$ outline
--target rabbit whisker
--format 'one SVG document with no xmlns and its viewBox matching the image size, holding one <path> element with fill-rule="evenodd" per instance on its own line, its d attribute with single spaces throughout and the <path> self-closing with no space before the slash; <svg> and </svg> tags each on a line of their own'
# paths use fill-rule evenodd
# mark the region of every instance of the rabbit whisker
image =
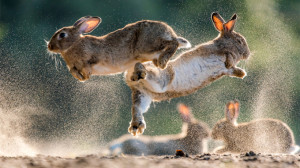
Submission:
<svg viewBox="0 0 300 168">
<path fill-rule="evenodd" d="M 52 52 L 47 49 L 46 50 L 48 54 L 51 58 L 53 60 L 54 60 L 55 63 L 55 67 L 57 71 L 58 71 L 58 70 L 62 64 L 60 59 L 56 57 L 60 55 L 54 52 Z M 49 41 L 48 41 L 44 39 L 44 40 L 46 44 L 46 48 L 48 45 Z"/>
</svg>

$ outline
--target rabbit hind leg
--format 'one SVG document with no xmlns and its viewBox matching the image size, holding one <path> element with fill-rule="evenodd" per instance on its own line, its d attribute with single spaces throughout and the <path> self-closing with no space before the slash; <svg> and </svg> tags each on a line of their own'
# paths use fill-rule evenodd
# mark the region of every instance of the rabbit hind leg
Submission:
<svg viewBox="0 0 300 168">
<path fill-rule="evenodd" d="M 169 60 L 175 53 L 179 46 L 179 44 L 177 40 L 173 40 L 175 41 L 169 41 L 167 44 L 167 45 L 164 50 L 156 61 L 154 58 L 153 62 L 156 66 L 162 69 L 164 69 L 166 66 Z"/>
<path fill-rule="evenodd" d="M 134 70 L 132 74 L 131 79 L 133 81 L 137 81 L 141 79 L 145 79 L 146 75 L 146 70 L 143 64 L 139 62 L 135 64 Z"/>
<path fill-rule="evenodd" d="M 143 93 L 136 89 L 132 88 L 132 110 L 131 108 L 132 114 L 132 119 L 130 123 L 130 125 L 128 129 L 128 132 L 135 136 L 141 134 L 143 134 L 144 130 L 145 128 L 146 130 L 146 123 L 144 120 L 143 113 L 145 113 L 148 109 L 152 101 L 151 97 L 150 96 Z"/>
</svg>

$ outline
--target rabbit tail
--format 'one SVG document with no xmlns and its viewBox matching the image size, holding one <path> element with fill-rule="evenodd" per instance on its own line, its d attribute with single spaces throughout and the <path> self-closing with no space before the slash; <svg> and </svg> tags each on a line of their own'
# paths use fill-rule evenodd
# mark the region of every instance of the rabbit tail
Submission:
<svg viewBox="0 0 300 168">
<path fill-rule="evenodd" d="M 289 150 L 289 154 L 300 154 L 300 147 L 297 145 L 292 146 Z"/>
<path fill-rule="evenodd" d="M 191 46 L 191 45 L 189 41 L 182 37 L 177 37 L 177 40 L 179 44 L 179 48 L 190 48 Z"/>
</svg>

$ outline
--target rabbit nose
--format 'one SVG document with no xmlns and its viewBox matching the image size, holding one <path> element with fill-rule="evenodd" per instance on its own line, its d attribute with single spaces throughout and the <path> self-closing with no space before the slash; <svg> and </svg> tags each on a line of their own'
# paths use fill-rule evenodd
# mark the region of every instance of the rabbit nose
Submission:
<svg viewBox="0 0 300 168">
<path fill-rule="evenodd" d="M 51 50 L 53 50 L 53 44 L 52 46 L 49 42 L 48 47 L 48 49 Z"/>
</svg>

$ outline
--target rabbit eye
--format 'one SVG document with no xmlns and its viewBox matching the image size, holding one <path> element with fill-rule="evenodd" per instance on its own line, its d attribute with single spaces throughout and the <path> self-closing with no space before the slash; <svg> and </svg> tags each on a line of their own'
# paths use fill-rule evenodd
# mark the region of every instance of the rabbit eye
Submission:
<svg viewBox="0 0 300 168">
<path fill-rule="evenodd" d="M 236 40 L 241 44 L 242 44 L 242 41 L 239 39 Z"/>
<path fill-rule="evenodd" d="M 61 33 L 60 32 L 59 37 L 62 38 L 66 37 L 66 33 Z"/>
</svg>

